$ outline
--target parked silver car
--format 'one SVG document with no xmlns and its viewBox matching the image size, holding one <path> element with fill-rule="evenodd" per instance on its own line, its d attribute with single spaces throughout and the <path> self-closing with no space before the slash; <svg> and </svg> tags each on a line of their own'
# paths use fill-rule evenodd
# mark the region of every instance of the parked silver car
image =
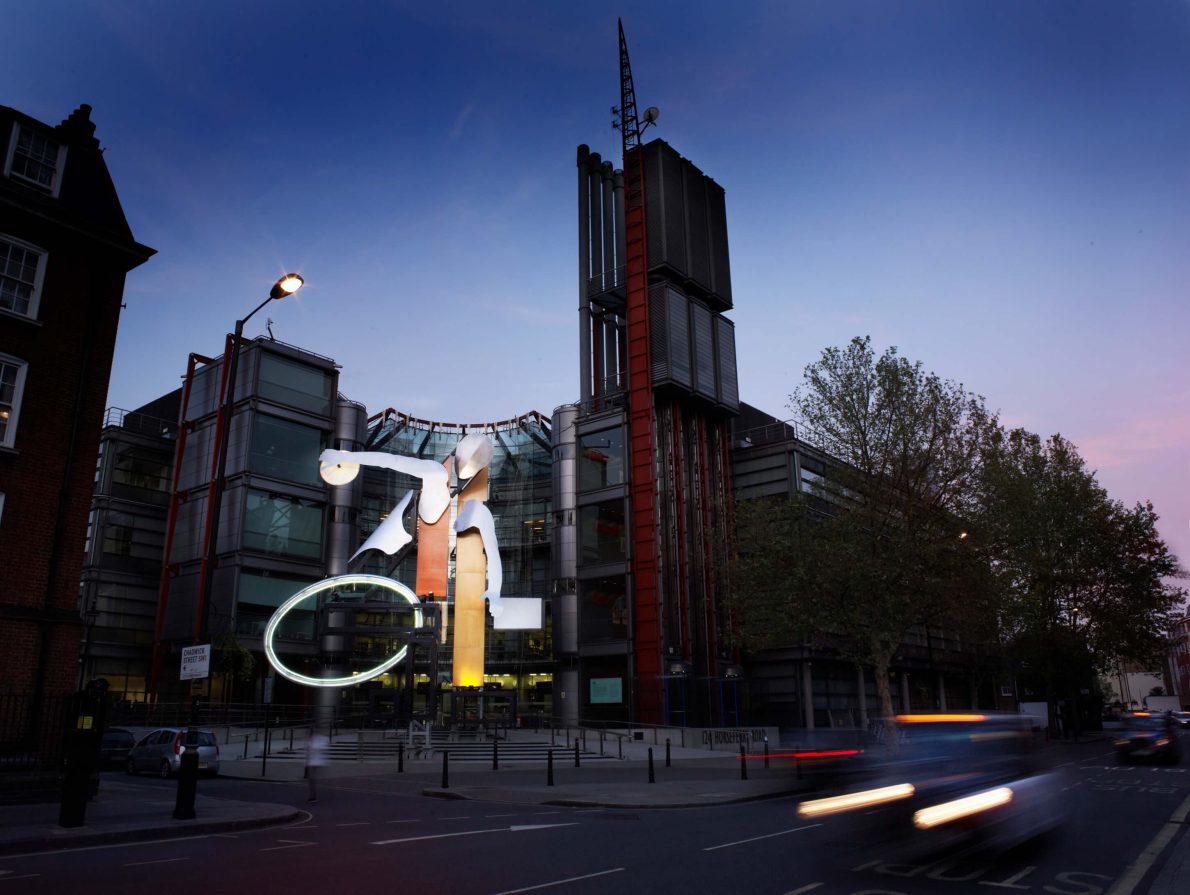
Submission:
<svg viewBox="0 0 1190 895">
<path fill-rule="evenodd" d="M 157 729 L 144 736 L 129 752 L 126 764 L 127 774 L 134 775 L 142 771 L 157 773 L 165 779 L 179 772 L 187 735 L 187 728 L 170 727 Z M 215 735 L 210 730 L 198 730 L 199 771 L 214 776 L 218 774 L 219 764 L 219 749 Z"/>
</svg>

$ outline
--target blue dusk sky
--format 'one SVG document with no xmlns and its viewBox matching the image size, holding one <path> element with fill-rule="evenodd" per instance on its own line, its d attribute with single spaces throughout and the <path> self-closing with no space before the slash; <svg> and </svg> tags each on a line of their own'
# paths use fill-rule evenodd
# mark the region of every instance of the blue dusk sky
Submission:
<svg viewBox="0 0 1190 895">
<path fill-rule="evenodd" d="M 1154 501 L 1169 545 L 1190 563 L 1190 304 L 1190 3 L 1066 1 L 643 3 L 625 9 L 566 3 L 301 2 L 10 0 L 5 5 L 0 102 L 53 124 L 87 102 L 134 235 L 159 253 L 128 279 L 108 404 L 133 409 L 178 385 L 189 353 L 218 354 L 225 335 L 286 270 L 302 272 L 309 284 L 295 299 L 270 305 L 249 322 L 247 335 L 262 335 L 271 316 L 275 338 L 330 356 L 342 365 L 340 389 L 375 413 L 389 405 L 424 418 L 461 422 L 501 419 L 577 400 L 576 145 L 620 161 L 609 108 L 619 102 L 616 17 L 624 16 L 640 107 L 661 107 L 655 131 L 726 189 L 742 399 L 776 416 L 790 417 L 789 396 L 822 349 L 864 334 L 983 395 L 1008 423 L 1072 438 L 1115 499 Z"/>
</svg>

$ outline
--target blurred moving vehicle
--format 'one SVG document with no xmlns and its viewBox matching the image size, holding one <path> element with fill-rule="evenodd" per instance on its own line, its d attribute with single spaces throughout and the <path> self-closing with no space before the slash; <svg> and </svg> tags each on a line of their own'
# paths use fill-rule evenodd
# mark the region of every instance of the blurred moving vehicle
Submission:
<svg viewBox="0 0 1190 895">
<path fill-rule="evenodd" d="M 1173 765 L 1179 763 L 1181 758 L 1180 740 L 1177 728 L 1178 723 L 1171 713 L 1137 712 L 1125 719 L 1124 728 L 1117 733 L 1114 743 L 1117 760 L 1121 765 L 1139 761 L 1149 761 Z"/>
<path fill-rule="evenodd" d="M 1065 820 L 1064 800 L 1059 797 L 1061 775 L 1041 771 L 1034 755 L 1039 743 L 1028 716 L 973 713 L 900 715 L 886 728 L 898 737 L 898 752 L 873 765 L 868 788 L 830 797 L 803 801 L 798 808 L 799 817 L 808 818 L 853 811 L 861 840 L 874 845 L 891 839 L 909 851 L 931 851 L 971 840 L 995 848 L 1009 848 L 1057 827 Z"/>
<path fill-rule="evenodd" d="M 1176 710 L 1169 713 L 1176 726 L 1183 728 L 1190 728 L 1190 712 L 1180 710 Z"/>
<path fill-rule="evenodd" d="M 125 766 L 129 753 L 135 742 L 135 738 L 131 731 L 121 728 L 109 728 L 103 732 L 100 745 L 99 758 L 100 767 L 121 767 Z"/>
<path fill-rule="evenodd" d="M 126 762 L 127 774 L 134 775 L 142 771 L 154 772 L 167 779 L 180 771 L 188 728 L 171 727 L 154 730 L 141 739 L 129 752 Z M 219 773 L 219 748 L 214 734 L 209 730 L 198 730 L 199 771 L 214 776 Z"/>
</svg>

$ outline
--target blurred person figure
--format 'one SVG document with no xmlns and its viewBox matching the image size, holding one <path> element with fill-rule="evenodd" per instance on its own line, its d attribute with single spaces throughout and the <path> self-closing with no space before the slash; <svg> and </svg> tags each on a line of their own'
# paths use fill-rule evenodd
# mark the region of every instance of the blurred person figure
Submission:
<svg viewBox="0 0 1190 895">
<path fill-rule="evenodd" d="M 329 742 L 326 736 L 318 728 L 312 732 L 307 745 L 306 758 L 306 774 L 308 785 L 308 802 L 317 802 L 317 782 L 321 773 L 321 769 L 326 763 L 326 752 Z"/>
</svg>

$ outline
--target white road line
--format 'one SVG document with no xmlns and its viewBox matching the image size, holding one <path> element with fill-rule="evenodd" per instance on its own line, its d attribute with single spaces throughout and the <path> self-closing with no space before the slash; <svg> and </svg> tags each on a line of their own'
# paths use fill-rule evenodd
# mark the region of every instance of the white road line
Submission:
<svg viewBox="0 0 1190 895">
<path fill-rule="evenodd" d="M 784 894 L 787 895 L 801 895 L 814 889 L 821 887 L 823 883 L 812 883 Z"/>
<path fill-rule="evenodd" d="M 123 848 L 190 841 L 212 838 L 212 834 L 203 834 L 193 836 L 166 838 L 154 840 L 138 840 L 134 841 L 91 846 L 45 850 L 33 852 L 2 855 L 4 860 L 44 856 L 50 854 L 62 854 L 119 848 Z"/>
<path fill-rule="evenodd" d="M 1139 856 L 1109 890 L 1107 895 L 1130 895 L 1169 843 L 1180 831 L 1190 811 L 1190 797 L 1187 797 L 1175 811 L 1159 832 Z"/>
<path fill-rule="evenodd" d="M 534 812 L 533 815 L 552 815 L 561 814 L 561 811 L 544 811 L 540 812 Z"/>
<path fill-rule="evenodd" d="M 350 827 L 366 825 L 370 825 L 370 822 L 346 822 L 334 824 L 337 827 Z"/>
<path fill-rule="evenodd" d="M 420 822 L 416 819 L 400 819 L 396 820 L 391 820 L 385 822 L 388 824 L 400 824 L 415 823 Z"/>
<path fill-rule="evenodd" d="M 821 826 L 820 822 L 813 824 L 769 834 L 765 835 L 704 848 L 703 851 L 711 851 L 733 846 L 757 841 L 798 832 Z"/>
<path fill-rule="evenodd" d="M 607 875 L 623 871 L 626 868 L 617 868 L 613 869 L 569 878 L 512 890 L 507 890 L 495 895 L 517 895 L 521 893 L 532 891 L 578 881 Z"/>
<path fill-rule="evenodd" d="M 519 825 L 507 827 L 455 832 L 451 833 L 433 834 L 395 839 L 375 841 L 369 844 L 378 845 L 387 845 L 446 838 L 455 838 L 464 836 L 503 832 L 514 832 L 530 831 L 577 825 L 576 823 L 564 823 L 560 824 Z"/>
<path fill-rule="evenodd" d="M 288 840 L 283 840 L 279 839 L 278 842 L 290 843 L 289 844 L 259 849 L 260 852 L 297 848 L 317 845 L 318 843 L 312 842 Z"/>
<path fill-rule="evenodd" d="M 506 813 L 502 814 L 497 814 L 485 815 L 485 818 L 515 817 L 518 813 Z"/>
<path fill-rule="evenodd" d="M 125 863 L 121 865 L 125 867 L 141 866 L 167 863 L 185 861 L 191 859 L 188 857 L 175 857 L 177 858 L 161 859 L 148 861 Z"/>
<path fill-rule="evenodd" d="M 34 873 L 32 874 L 26 874 L 0 877 L 0 882 L 5 882 L 12 880 L 32 878 L 40 876 L 40 874 Z"/>
<path fill-rule="evenodd" d="M 470 819 L 470 816 L 450 816 L 446 817 L 442 817 L 441 820 L 465 820 Z"/>
</svg>

